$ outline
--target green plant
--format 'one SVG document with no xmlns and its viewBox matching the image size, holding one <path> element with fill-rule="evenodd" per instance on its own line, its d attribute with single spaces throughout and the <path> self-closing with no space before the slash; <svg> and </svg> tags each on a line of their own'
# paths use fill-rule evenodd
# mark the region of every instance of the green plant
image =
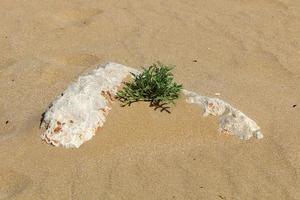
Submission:
<svg viewBox="0 0 300 200">
<path fill-rule="evenodd" d="M 132 74 L 134 79 L 130 82 L 125 82 L 124 88 L 117 93 L 117 97 L 123 104 L 121 105 L 125 106 L 138 101 L 150 101 L 150 106 L 154 106 L 157 108 L 161 108 L 165 109 L 170 107 L 165 107 L 166 104 L 172 103 L 174 104 L 176 99 L 178 99 L 182 86 L 181 84 L 177 84 L 174 80 L 173 73 L 172 75 L 171 70 L 175 67 L 165 65 L 159 62 L 157 62 L 147 68 L 143 68 L 142 72 L 138 74 Z"/>
</svg>

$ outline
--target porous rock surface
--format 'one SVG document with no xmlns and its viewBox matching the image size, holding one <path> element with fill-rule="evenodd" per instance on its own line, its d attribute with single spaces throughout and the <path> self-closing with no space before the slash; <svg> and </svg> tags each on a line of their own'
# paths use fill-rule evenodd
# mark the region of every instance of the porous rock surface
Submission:
<svg viewBox="0 0 300 200">
<path fill-rule="evenodd" d="M 94 70 L 89 73 L 79 77 L 77 81 L 73 83 L 55 100 L 53 102 L 44 114 L 41 125 L 47 130 L 41 134 L 41 138 L 48 143 L 57 146 L 62 146 L 67 148 L 78 147 L 86 141 L 90 140 L 94 135 L 97 128 L 103 126 L 106 119 L 106 116 L 111 108 L 113 97 L 116 93 L 118 88 L 126 77 L 130 76 L 130 72 L 137 73 L 135 69 L 127 67 L 123 65 L 115 63 L 109 63 L 99 66 Z"/>
<path fill-rule="evenodd" d="M 200 95 L 196 93 L 187 90 L 183 90 L 183 94 L 187 97 L 186 102 L 196 104 L 202 107 L 204 111 L 204 116 L 212 115 L 215 116 L 219 116 L 219 132 L 226 133 L 237 136 L 241 139 L 248 140 L 253 136 L 258 139 L 264 138 L 262 132 L 261 134 L 260 128 L 255 122 L 239 110 L 233 107 L 226 102 L 220 99 L 216 98 L 212 98 Z"/>
</svg>

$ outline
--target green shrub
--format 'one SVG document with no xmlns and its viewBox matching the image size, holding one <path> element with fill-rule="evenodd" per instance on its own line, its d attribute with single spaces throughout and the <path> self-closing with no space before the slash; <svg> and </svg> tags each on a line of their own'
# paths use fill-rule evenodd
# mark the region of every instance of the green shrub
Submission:
<svg viewBox="0 0 300 200">
<path fill-rule="evenodd" d="M 177 84 L 174 80 L 173 73 L 172 75 L 171 70 L 175 67 L 165 65 L 159 62 L 158 62 L 147 68 L 143 68 L 142 72 L 138 74 L 133 74 L 133 80 L 125 83 L 124 88 L 117 93 L 117 98 L 122 102 L 122 106 L 130 105 L 132 103 L 139 101 L 149 101 L 151 106 L 155 106 L 156 108 L 160 107 L 161 108 L 167 108 L 164 106 L 170 103 L 174 104 L 176 99 L 178 99 L 182 88 L 182 84 Z"/>
</svg>

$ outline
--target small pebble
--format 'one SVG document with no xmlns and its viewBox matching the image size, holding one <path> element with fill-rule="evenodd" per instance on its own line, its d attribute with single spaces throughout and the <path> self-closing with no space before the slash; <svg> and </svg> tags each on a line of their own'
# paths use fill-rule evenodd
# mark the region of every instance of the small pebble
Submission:
<svg viewBox="0 0 300 200">
<path fill-rule="evenodd" d="M 227 198 L 221 195 L 219 195 L 217 196 L 221 199 L 225 199 Z"/>
<path fill-rule="evenodd" d="M 193 60 L 193 62 L 197 62 L 197 60 Z"/>
<path fill-rule="evenodd" d="M 295 108 L 297 105 L 295 104 L 291 107 Z"/>
<path fill-rule="evenodd" d="M 9 122 L 9 120 L 8 120 L 4 123 L 8 124 Z"/>
<path fill-rule="evenodd" d="M 222 94 L 218 93 L 215 93 L 216 96 L 220 96 Z"/>
</svg>

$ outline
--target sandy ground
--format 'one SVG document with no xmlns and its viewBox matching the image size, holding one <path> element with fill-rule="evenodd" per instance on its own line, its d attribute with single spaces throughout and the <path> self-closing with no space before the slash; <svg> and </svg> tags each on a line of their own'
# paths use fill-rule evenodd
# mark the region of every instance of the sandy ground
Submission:
<svg viewBox="0 0 300 200">
<path fill-rule="evenodd" d="M 42 1 L 0 0 L 0 7 L 0 163 L 0 199 L 188 199 L 225 200 L 300 199 L 300 17 L 300 1 L 294 0 L 152 0 L 125 1 L 106 0 Z M 217 92 L 221 93 L 220 97 L 246 113 L 260 125 L 265 136 L 264 140 L 241 141 L 234 137 L 218 134 L 216 118 L 202 118 L 200 108 L 179 101 L 170 114 L 154 111 L 144 103 L 139 103 L 127 108 L 119 107 L 117 101 L 105 124 L 92 140 L 86 143 L 79 149 L 54 148 L 41 142 L 39 124 L 41 116 L 50 102 L 66 88 L 78 75 L 99 63 L 113 61 L 135 67 L 150 64 L 158 60 L 176 65 L 175 76 L 188 89 L 212 96 Z"/>
</svg>

